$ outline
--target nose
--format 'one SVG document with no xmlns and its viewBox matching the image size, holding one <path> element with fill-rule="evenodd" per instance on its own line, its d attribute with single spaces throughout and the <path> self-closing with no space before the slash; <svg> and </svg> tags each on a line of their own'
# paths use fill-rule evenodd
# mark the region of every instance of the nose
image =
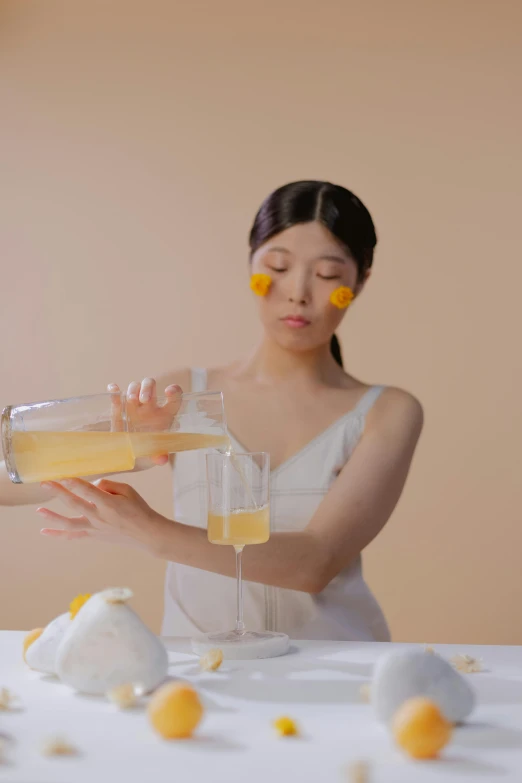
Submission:
<svg viewBox="0 0 522 783">
<path fill-rule="evenodd" d="M 289 296 L 289 302 L 295 304 L 305 305 L 309 302 L 305 295 L 301 295 L 303 296 Z"/>
<path fill-rule="evenodd" d="M 297 275 L 292 281 L 288 296 L 288 300 L 293 304 L 305 305 L 310 302 L 310 295 L 308 281 L 306 275 Z"/>
</svg>

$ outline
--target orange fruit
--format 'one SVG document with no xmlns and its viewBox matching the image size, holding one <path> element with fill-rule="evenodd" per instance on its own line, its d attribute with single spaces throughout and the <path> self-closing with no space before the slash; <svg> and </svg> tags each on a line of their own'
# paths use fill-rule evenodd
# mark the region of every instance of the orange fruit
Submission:
<svg viewBox="0 0 522 783">
<path fill-rule="evenodd" d="M 26 662 L 26 655 L 27 651 L 33 642 L 40 637 L 44 630 L 43 628 L 34 629 L 25 636 L 23 643 L 23 658 Z"/>
<path fill-rule="evenodd" d="M 163 737 L 167 739 L 181 739 L 190 737 L 202 719 L 204 710 L 197 693 L 190 685 L 177 683 L 169 683 L 159 688 L 153 695 L 147 709 L 149 719 L 155 730 Z"/>
<path fill-rule="evenodd" d="M 77 614 L 84 604 L 92 597 L 91 594 L 82 594 L 76 596 L 71 602 L 69 608 L 71 621 Z"/>
<path fill-rule="evenodd" d="M 453 725 L 445 719 L 437 705 L 428 698 L 418 697 L 408 700 L 399 707 L 392 720 L 392 732 L 396 742 L 405 752 L 415 759 L 428 759 L 435 758 L 443 747 L 451 740 Z"/>
</svg>

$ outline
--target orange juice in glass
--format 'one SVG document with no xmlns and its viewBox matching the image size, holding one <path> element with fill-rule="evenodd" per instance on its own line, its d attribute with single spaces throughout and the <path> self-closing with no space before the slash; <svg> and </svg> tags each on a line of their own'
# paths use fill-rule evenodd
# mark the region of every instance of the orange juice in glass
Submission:
<svg viewBox="0 0 522 783">
<path fill-rule="evenodd" d="M 287 634 L 265 631 L 250 631 L 246 629 L 244 621 L 242 567 L 242 555 L 245 546 L 264 544 L 270 539 L 270 461 L 268 453 L 238 453 L 229 451 L 225 453 L 210 453 L 206 454 L 208 498 L 207 534 L 210 542 L 219 545 L 228 545 L 234 547 L 236 560 L 236 598 L 237 616 L 235 628 L 229 631 L 202 634 L 192 640 L 193 651 L 201 655 L 216 647 L 222 649 L 225 659 L 250 659 L 272 657 L 284 654 L 288 648 L 289 640 Z"/>
</svg>

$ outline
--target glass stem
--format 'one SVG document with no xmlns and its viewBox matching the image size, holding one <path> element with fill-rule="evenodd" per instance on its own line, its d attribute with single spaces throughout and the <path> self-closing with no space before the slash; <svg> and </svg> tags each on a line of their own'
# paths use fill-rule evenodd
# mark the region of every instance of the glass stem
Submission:
<svg viewBox="0 0 522 783">
<path fill-rule="evenodd" d="M 243 596 L 242 573 L 242 560 L 243 546 L 239 547 L 235 547 L 236 557 L 237 596 L 237 612 L 236 631 L 239 633 L 244 633 L 245 629 L 243 618 Z"/>
</svg>

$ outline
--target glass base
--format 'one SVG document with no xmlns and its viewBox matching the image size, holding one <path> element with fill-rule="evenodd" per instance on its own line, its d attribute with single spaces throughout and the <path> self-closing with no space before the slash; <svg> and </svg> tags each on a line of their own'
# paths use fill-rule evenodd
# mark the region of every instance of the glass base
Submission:
<svg viewBox="0 0 522 783">
<path fill-rule="evenodd" d="M 226 632 L 205 634 L 192 640 L 192 649 L 198 656 L 202 656 L 212 649 L 218 648 L 222 650 L 224 660 L 250 660 L 277 657 L 287 653 L 289 646 L 289 638 L 286 634 L 269 632 L 255 632 L 249 631 L 239 632 L 235 630 Z"/>
</svg>

